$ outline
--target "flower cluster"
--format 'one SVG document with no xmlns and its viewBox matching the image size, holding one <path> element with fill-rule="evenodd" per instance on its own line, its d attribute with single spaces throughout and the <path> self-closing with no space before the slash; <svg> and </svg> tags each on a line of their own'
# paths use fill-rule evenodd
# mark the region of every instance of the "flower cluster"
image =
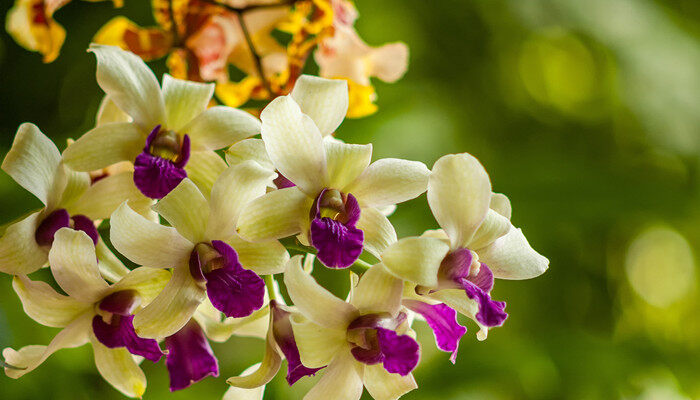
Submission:
<svg viewBox="0 0 700 400">
<path fill-rule="evenodd" d="M 33 124 L 22 124 L 1 168 L 45 204 L 43 208 L 8 226 L 0 240 L 0 271 L 14 275 L 13 286 L 28 316 L 43 325 L 63 328 L 47 346 L 32 345 L 3 351 L 6 375 L 16 379 L 36 368 L 54 352 L 90 343 L 96 366 L 103 378 L 128 397 L 142 397 L 147 380 L 138 363 L 165 360 L 172 390 L 180 390 L 208 376 L 218 376 L 220 367 L 208 341 L 226 342 L 232 335 L 256 336 L 266 341 L 261 363 L 228 380 L 227 399 L 262 399 L 264 387 L 287 360 L 287 380 L 290 386 L 307 375 L 323 375 L 304 399 L 359 399 L 365 388 L 377 400 L 395 399 L 418 386 L 411 373 L 419 365 L 421 351 L 411 324 L 424 320 L 433 331 L 437 347 L 456 361 L 458 346 L 467 329 L 456 321 L 458 313 L 475 320 L 482 341 L 490 328 L 501 326 L 507 317 L 505 303 L 491 298 L 495 279 L 529 279 L 544 273 L 549 264 L 510 222 L 511 208 L 507 196 L 493 192 L 487 173 L 477 159 L 466 153 L 443 156 L 429 169 L 421 162 L 387 158 L 372 161 L 372 144 L 347 144 L 333 136 L 350 107 L 347 81 L 301 75 L 289 94 L 274 98 L 259 117 L 225 106 L 209 106 L 215 85 L 177 79 L 165 74 L 161 85 L 140 57 L 117 47 L 93 44 L 89 49 L 97 56 L 97 82 L 106 94 L 94 128 L 69 144 L 63 153 Z M 440 229 L 399 240 L 388 217 L 398 204 L 424 194 Z M 351 280 L 347 299 L 337 297 L 313 279 L 313 268 L 331 268 L 339 279 Z M 48 283 L 28 276 L 46 265 L 63 295 Z"/>
<path fill-rule="evenodd" d="M 145 28 L 139 26 L 124 16 L 115 17 L 98 31 L 93 40 L 98 43 L 117 46 L 130 51 L 147 61 L 165 58 L 171 75 L 179 79 L 217 83 L 216 99 L 225 105 L 237 107 L 254 100 L 270 100 L 279 95 L 288 94 L 312 55 L 322 77 L 348 80 L 350 100 L 347 117 L 362 117 L 376 112 L 376 95 L 369 78 L 375 77 L 387 82 L 395 82 L 405 73 L 408 61 L 408 50 L 405 44 L 398 42 L 376 47 L 368 46 L 353 29 L 358 13 L 351 0 L 151 0 L 153 13 L 157 26 Z M 7 30 L 19 44 L 27 49 L 41 53 L 45 62 L 52 62 L 58 56 L 66 35 L 65 29 L 53 19 L 53 14 L 71 0 L 17 0 L 7 17 Z M 238 70 L 243 77 L 232 77 L 231 70 Z M 123 0 L 112 0 L 116 7 L 122 6 Z"/>
</svg>

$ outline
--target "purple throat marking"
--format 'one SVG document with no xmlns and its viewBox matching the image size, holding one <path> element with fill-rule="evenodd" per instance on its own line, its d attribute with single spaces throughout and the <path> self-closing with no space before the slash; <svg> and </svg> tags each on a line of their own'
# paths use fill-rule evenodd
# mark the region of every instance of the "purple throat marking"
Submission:
<svg viewBox="0 0 700 400">
<path fill-rule="evenodd" d="M 40 223 L 35 232 L 35 239 L 38 244 L 42 246 L 51 246 L 54 240 L 55 233 L 62 228 L 67 227 L 85 232 L 92 240 L 96 246 L 99 240 L 99 234 L 92 220 L 83 215 L 75 215 L 71 217 L 67 210 L 63 209 L 58 209 L 50 214 Z"/>
<path fill-rule="evenodd" d="M 364 239 L 364 232 L 355 226 L 360 217 L 361 210 L 355 197 L 351 194 L 345 195 L 334 189 L 324 189 L 315 200 L 312 210 L 310 232 L 311 244 L 318 250 L 317 257 L 326 267 L 338 269 L 350 267 L 362 254 Z M 324 213 L 336 214 L 334 217 L 324 216 Z"/>
<path fill-rule="evenodd" d="M 190 157 L 191 148 L 189 135 L 183 135 L 181 142 L 178 135 L 170 131 L 161 131 L 161 126 L 157 125 L 146 139 L 146 144 L 143 150 L 136 158 L 134 162 L 134 182 L 137 187 L 145 196 L 155 199 L 161 199 L 176 187 L 187 175 L 185 167 Z"/>
</svg>

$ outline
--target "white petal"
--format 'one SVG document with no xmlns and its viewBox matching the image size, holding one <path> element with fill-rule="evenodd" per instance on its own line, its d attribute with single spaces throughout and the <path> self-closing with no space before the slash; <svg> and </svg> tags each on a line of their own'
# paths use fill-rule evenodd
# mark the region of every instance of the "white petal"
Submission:
<svg viewBox="0 0 700 400">
<path fill-rule="evenodd" d="M 2 164 L 2 169 L 9 175 L 21 186 L 34 195 L 46 205 L 49 201 L 50 194 L 56 176 L 59 172 L 61 157 L 57 148 L 53 142 L 41 132 L 35 124 L 25 123 L 19 127 L 12 145 Z"/>
<path fill-rule="evenodd" d="M 131 271 L 119 281 L 110 287 L 110 293 L 126 290 L 135 290 L 139 295 L 141 301 L 140 305 L 145 306 L 154 300 L 162 291 L 171 278 L 171 273 L 167 270 L 144 267 L 139 267 Z"/>
<path fill-rule="evenodd" d="M 97 56 L 97 81 L 99 85 L 118 107 L 132 117 L 134 121 L 146 129 L 153 129 L 156 125 L 165 123 L 165 109 L 164 102 L 158 82 L 155 76 L 146 64 L 136 55 L 113 46 L 90 44 L 90 50 Z"/>
<path fill-rule="evenodd" d="M 260 133 L 261 127 L 260 121 L 250 114 L 244 111 L 224 106 L 216 106 L 208 109 L 195 118 L 182 128 L 182 132 L 189 135 L 191 140 L 193 149 L 198 150 L 204 149 L 211 150 L 215 150 L 232 145 L 232 144 L 249 137 Z"/>
<path fill-rule="evenodd" d="M 311 197 L 315 197 L 327 185 L 326 159 L 322 136 L 311 118 L 302 113 L 296 102 L 290 96 L 281 96 L 272 101 L 262 112 L 262 138 L 265 143 L 268 154 L 273 163 L 280 172 Z"/>
<path fill-rule="evenodd" d="M 340 329 L 330 329 L 314 323 L 299 314 L 293 314 L 290 319 L 294 335 L 294 339 L 299 350 L 300 358 L 303 365 L 309 368 L 320 368 L 329 365 L 337 354 L 347 346 L 347 331 Z"/>
<path fill-rule="evenodd" d="M 63 154 L 63 159 L 66 165 L 77 171 L 89 171 L 98 170 L 122 161 L 128 161 L 133 162 L 138 154 L 144 149 L 146 137 L 145 132 L 134 123 L 124 123 L 116 122 L 99 126 L 89 131 L 67 147 Z"/>
<path fill-rule="evenodd" d="M 44 214 L 41 212 L 36 212 L 19 221 L 8 226 L 0 239 L 0 272 L 14 275 L 27 274 L 35 271 L 44 265 L 47 260 L 47 252 L 36 243 L 35 238 L 35 233 L 40 223 L 40 219 Z"/>
<path fill-rule="evenodd" d="M 316 282 L 314 278 L 302 270 L 301 261 L 301 256 L 295 256 L 289 261 L 284 277 L 284 282 L 287 288 L 290 298 L 301 314 L 317 324 L 334 329 L 346 329 L 349 323 L 353 321 L 359 314 L 356 308 L 336 297 Z"/>
<path fill-rule="evenodd" d="M 163 226 L 147 219 L 133 211 L 128 205 L 122 204 L 113 214 L 110 221 L 110 236 L 112 243 L 116 249 L 130 260 L 140 265 L 158 268 L 169 268 L 188 263 L 193 244 L 179 234 L 175 228 Z"/>
<path fill-rule="evenodd" d="M 68 295 L 80 301 L 87 302 L 93 302 L 99 300 L 109 286 L 101 276 L 97 263 L 97 258 L 93 241 L 86 233 L 68 228 L 62 228 L 56 232 L 48 258 L 52 274 L 59 285 Z"/>
<path fill-rule="evenodd" d="M 99 372 L 105 380 L 118 390 L 128 397 L 134 397 L 141 398 L 145 392 L 146 386 L 146 379 L 145 375 L 127 349 L 123 347 L 111 349 L 106 347 L 95 338 L 94 334 L 90 333 L 90 340 L 93 348 L 95 364 Z"/>
<path fill-rule="evenodd" d="M 119 108 L 111 99 L 108 95 L 105 95 L 102 100 L 98 109 L 97 115 L 96 117 L 95 126 L 98 126 L 114 122 L 130 122 L 132 121 L 131 117 Z"/>
<path fill-rule="evenodd" d="M 53 327 L 65 327 L 83 313 L 92 308 L 92 304 L 80 302 L 70 297 L 62 295 L 58 293 L 46 283 L 41 281 L 33 281 L 23 275 L 14 277 L 12 285 L 22 303 L 25 313 L 31 318 L 43 325 Z"/>
<path fill-rule="evenodd" d="M 375 208 L 363 208 L 361 212 L 360 218 L 357 224 L 357 228 L 361 229 L 364 233 L 364 249 L 376 257 L 381 257 L 381 255 L 389 246 L 397 241 L 397 236 L 393 226 L 386 216 Z"/>
<path fill-rule="evenodd" d="M 394 400 L 398 399 L 403 395 L 417 388 L 417 384 L 412 374 L 404 376 L 394 373 L 390 373 L 379 363 L 374 365 L 366 365 L 364 369 L 363 382 L 372 398 L 376 400 Z"/>
<path fill-rule="evenodd" d="M 243 238 L 250 241 L 263 241 L 282 238 L 297 234 L 302 230 L 302 225 L 308 216 L 313 200 L 308 197 L 296 187 L 291 187 L 270 192 L 263 196 L 248 203 L 240 217 L 237 226 L 239 235 Z"/>
<path fill-rule="evenodd" d="M 304 396 L 303 400 L 359 400 L 363 391 L 363 385 L 357 362 L 348 351 L 338 355 L 330 365 L 326 368 L 322 377 L 314 387 Z"/>
<path fill-rule="evenodd" d="M 117 282 L 126 275 L 130 271 L 107 246 L 101 238 L 96 246 L 96 253 L 98 261 L 98 266 L 101 274 L 104 279 L 110 282 Z"/>
<path fill-rule="evenodd" d="M 125 171 L 114 175 L 110 175 L 100 180 L 89 186 L 76 204 L 68 208 L 71 215 L 80 214 L 84 215 L 93 220 L 107 219 L 123 202 L 128 200 L 131 207 L 136 210 L 142 210 L 141 214 L 143 215 L 143 210 L 149 209 L 154 201 L 146 197 L 137 189 L 133 181 L 133 172 L 129 171 Z"/>
<path fill-rule="evenodd" d="M 244 268 L 249 269 L 260 275 L 271 275 L 284 272 L 289 255 L 285 247 L 279 241 L 256 242 L 252 243 L 244 240 L 235 235 L 225 241 L 234 248 L 238 255 L 240 262 Z"/>
<path fill-rule="evenodd" d="M 509 220 L 505 217 L 493 210 L 489 209 L 485 218 L 469 242 L 467 247 L 471 249 L 480 249 L 492 243 L 497 239 L 508 233 L 512 226 Z"/>
<path fill-rule="evenodd" d="M 185 168 L 189 179 L 193 181 L 204 195 L 208 198 L 214 183 L 220 175 L 227 167 L 226 163 L 215 151 L 195 151 L 191 153 L 190 159 Z"/>
<path fill-rule="evenodd" d="M 324 143 L 326 154 L 329 182 L 328 186 L 334 188 L 341 190 L 356 179 L 368 166 L 371 160 L 372 150 L 372 144 L 365 145 L 349 144 L 327 138 Z"/>
<path fill-rule="evenodd" d="M 292 91 L 291 95 L 301 109 L 302 112 L 310 117 L 314 122 L 323 136 L 329 135 L 335 131 L 342 122 L 346 115 L 349 101 L 347 81 L 339 79 L 328 79 L 307 75 L 302 75 L 296 82 Z"/>
<path fill-rule="evenodd" d="M 364 206 L 379 207 L 400 203 L 414 198 L 425 192 L 430 172 L 425 165 L 421 162 L 387 158 L 378 160 L 372 163 L 355 181 L 345 188 L 345 192 L 352 193 Z"/>
<path fill-rule="evenodd" d="M 235 377 L 231 377 L 227 379 L 227 383 L 235 387 L 246 389 L 251 389 L 259 387 L 266 384 L 272 380 L 279 370 L 281 365 L 282 359 L 273 335 L 273 330 L 269 328 L 266 338 L 265 345 L 266 343 L 263 359 L 258 368 L 253 371 L 248 370 L 248 374 Z M 272 322 L 272 314 L 270 314 L 269 321 L 271 327 Z"/>
<path fill-rule="evenodd" d="M 206 297 L 206 289 L 193 279 L 187 266 L 174 268 L 172 277 L 166 286 L 154 300 L 144 308 L 136 313 L 133 322 L 136 333 L 141 337 L 158 339 L 170 336 L 178 331 L 189 321 L 199 305 Z"/>
<path fill-rule="evenodd" d="M 392 274 L 400 278 L 419 285 L 429 287 L 436 287 L 438 282 L 438 271 L 442 261 L 449 251 L 449 246 L 441 240 L 428 237 L 408 237 L 400 240 L 396 243 L 388 248 L 382 255 L 382 260 L 387 270 Z"/>
<path fill-rule="evenodd" d="M 250 160 L 256 161 L 258 163 L 263 167 L 271 171 L 276 170 L 270 159 L 265 148 L 265 145 L 262 139 L 251 138 L 240 141 L 232 146 L 225 152 L 226 162 L 231 166 Z"/>
<path fill-rule="evenodd" d="M 510 220 L 512 214 L 512 210 L 510 201 L 506 195 L 499 193 L 492 193 L 490 204 L 490 208 L 498 213 L 503 216 Z"/>
<path fill-rule="evenodd" d="M 165 103 L 166 121 L 165 128 L 179 132 L 182 127 L 200 114 L 205 111 L 214 91 L 215 83 L 202 83 L 182 80 L 173 78 L 170 74 L 163 74 L 162 93 Z M 181 133 L 189 133 L 185 131 Z"/>
<path fill-rule="evenodd" d="M 445 231 L 449 237 L 454 248 L 466 246 L 487 214 L 491 196 L 491 186 L 488 175 L 477 159 L 466 153 L 442 156 L 435 164 L 428 183 L 428 201 L 433 214 L 439 224 Z"/>
<path fill-rule="evenodd" d="M 520 229 L 516 228 L 513 228 L 504 236 L 498 239 L 489 246 L 477 251 L 480 261 L 488 265 L 496 278 L 517 280 L 534 278 L 544 273 L 548 268 L 549 264 L 549 260 L 535 251 L 530 245 Z"/>
<path fill-rule="evenodd" d="M 157 203 L 153 208 L 157 212 L 169 222 L 172 227 L 176 228 L 181 235 L 193 243 L 197 243 L 204 240 L 210 213 L 209 208 L 209 204 L 204 196 L 190 179 L 185 178 L 180 184 Z"/>
<path fill-rule="evenodd" d="M 393 315 L 397 314 L 401 306 L 401 300 L 403 288 L 403 282 L 399 279 L 389 273 L 381 263 L 373 266 L 363 274 L 354 290 L 352 304 L 364 315 L 368 314 L 388 312 Z"/>
<path fill-rule="evenodd" d="M 265 385 L 252 389 L 245 389 L 232 386 L 226 391 L 224 395 L 223 400 L 263 400 Z M 261 363 L 257 363 L 242 372 L 241 376 L 249 375 L 260 368 Z"/>
<path fill-rule="evenodd" d="M 250 201 L 265 194 L 267 186 L 272 184 L 272 180 L 276 177 L 275 173 L 260 166 L 257 162 L 251 161 L 246 162 L 230 167 L 222 173 L 213 186 L 209 203 L 211 208 L 207 230 L 208 238 L 226 238 L 235 233 L 235 229 L 239 214 Z"/>
<path fill-rule="evenodd" d="M 80 316 L 68 325 L 57 334 L 48 346 L 38 345 L 32 345 L 24 347 L 17 351 L 10 348 L 5 348 L 2 353 L 4 360 L 9 364 L 20 369 L 5 368 L 6 375 L 11 378 L 16 379 L 34 370 L 55 352 L 61 349 L 78 347 L 83 345 L 88 342 L 88 334 L 91 330 L 91 325 L 93 313 L 91 310 Z"/>
</svg>

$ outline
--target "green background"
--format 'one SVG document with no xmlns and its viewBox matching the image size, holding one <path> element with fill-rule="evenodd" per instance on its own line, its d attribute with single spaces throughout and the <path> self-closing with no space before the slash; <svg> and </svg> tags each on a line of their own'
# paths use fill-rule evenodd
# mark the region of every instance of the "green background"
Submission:
<svg viewBox="0 0 700 400">
<path fill-rule="evenodd" d="M 486 342 L 475 340 L 476 327 L 468 321 L 456 366 L 435 348 L 431 332 L 420 323 L 415 324 L 422 343 L 422 361 L 415 373 L 420 389 L 403 397 L 407 399 L 700 399 L 700 326 L 696 257 L 691 253 L 700 243 L 698 188 L 698 155 L 700 139 L 700 3 L 694 0 L 497 0 L 485 1 L 357 0 L 361 16 L 356 25 L 363 39 L 374 45 L 402 39 L 411 49 L 409 72 L 396 84 L 377 83 L 379 113 L 365 119 L 345 121 L 336 135 L 347 142 L 374 143 L 374 158 L 397 157 L 423 161 L 429 166 L 444 153 L 469 152 L 479 158 L 490 173 L 494 190 L 508 194 L 513 204 L 513 222 L 522 228 L 533 246 L 551 260 L 548 273 L 531 281 L 496 281 L 494 298 L 507 301 L 510 316 L 504 327 L 492 330 Z M 53 64 L 42 64 L 39 55 L 22 50 L 4 31 L 0 36 L 0 146 L 4 155 L 20 122 L 33 121 L 63 149 L 66 138 L 79 136 L 91 127 L 102 94 L 94 79 L 95 58 L 85 52 L 93 34 L 112 16 L 122 14 L 143 25 L 152 24 L 148 1 L 127 0 L 124 9 L 114 10 L 109 3 L 73 2 L 56 13 L 56 19 L 69 31 L 61 56 Z M 116 399 L 122 397 L 97 375 L 89 347 L 58 352 L 36 370 L 17 381 L 0 375 L 0 399 Z M 221 378 L 209 378 L 185 391 L 169 394 L 164 363 L 143 365 L 149 381 L 145 399 L 218 399 L 226 391 L 225 377 L 236 375 L 262 357 L 262 342 L 238 338 L 213 346 L 220 362 Z M 38 325 L 24 315 L 8 276 L 0 276 L 0 347 L 47 343 L 57 330 Z M 392 218 L 400 237 L 436 227 L 423 196 L 400 206 Z M 8 222 L 40 204 L 3 173 L 0 177 L 0 223 Z M 300 399 L 314 381 L 306 378 L 290 389 L 280 375 L 268 386 L 266 399 Z M 323 272 L 323 280 L 335 284 L 346 276 Z M 12 1 L 2 0 L 0 15 L 2 21 Z M 162 61 L 151 64 L 159 76 L 164 70 Z"/>
</svg>

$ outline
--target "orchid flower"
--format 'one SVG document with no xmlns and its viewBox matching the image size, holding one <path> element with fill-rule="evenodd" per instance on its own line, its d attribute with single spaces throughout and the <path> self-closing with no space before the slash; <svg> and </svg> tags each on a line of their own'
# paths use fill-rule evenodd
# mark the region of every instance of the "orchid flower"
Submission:
<svg viewBox="0 0 700 400">
<path fill-rule="evenodd" d="M 57 283 L 69 296 L 59 294 L 47 283 L 31 280 L 24 275 L 15 276 L 13 286 L 19 297 L 27 314 L 42 325 L 63 328 L 47 346 L 32 345 L 16 350 L 9 348 L 3 349 L 3 356 L 8 363 L 17 368 L 4 368 L 7 376 L 16 379 L 35 369 L 52 354 L 60 349 L 78 347 L 91 342 L 97 368 L 101 375 L 118 390 L 130 397 L 141 397 L 145 391 L 146 377 L 134 359 L 135 355 L 157 362 L 163 355 L 156 340 L 140 338 L 135 332 L 132 324 L 134 311 L 150 302 L 164 287 L 170 275 L 167 271 L 147 268 L 138 268 L 130 272 L 115 284 L 110 286 L 100 275 L 93 241 L 86 233 L 62 227 L 55 235 L 55 241 L 49 253 L 50 269 Z"/>
<path fill-rule="evenodd" d="M 260 123 L 256 118 L 243 111 L 221 106 L 206 109 L 213 95 L 214 85 L 183 81 L 164 75 L 162 89 L 158 84 L 155 76 L 144 62 L 134 54 L 115 47 L 94 44 L 89 48 L 97 57 L 97 82 L 115 105 L 131 117 L 133 121 L 109 123 L 99 126 L 88 132 L 66 149 L 63 156 L 64 162 L 73 169 L 80 171 L 92 171 L 123 161 L 134 162 L 134 183 L 143 194 L 154 199 L 162 198 L 179 184 L 188 174 L 197 175 L 202 174 L 201 169 L 210 168 L 206 160 L 218 156 L 212 151 L 232 144 L 246 137 L 259 133 Z"/>
<path fill-rule="evenodd" d="M 415 292 L 444 303 L 475 320 L 482 329 L 478 338 L 485 339 L 488 328 L 502 325 L 506 318 L 505 303 L 492 300 L 490 294 L 495 278 L 506 279 L 529 279 L 541 275 L 548 268 L 548 260 L 531 248 L 522 232 L 510 223 L 511 205 L 505 196 L 492 193 L 490 180 L 482 165 L 471 155 L 465 153 L 444 156 L 435 163 L 428 184 L 428 201 L 433 214 L 443 230 L 428 232 L 421 237 L 404 238 L 393 244 L 380 256 L 388 271 L 399 278 L 415 284 Z"/>
<path fill-rule="evenodd" d="M 100 268 L 113 278 L 113 270 L 125 269 L 101 240 L 93 221 L 108 218 L 118 205 L 127 200 L 138 210 L 143 210 L 151 201 L 143 198 L 133 185 L 120 174 L 93 182 L 87 173 L 70 171 L 61 161 L 61 155 L 54 143 L 33 124 L 25 123 L 19 127 L 12 146 L 2 164 L 2 169 L 20 185 L 39 199 L 44 207 L 9 225 L 0 239 L 0 271 L 15 275 L 22 275 L 34 272 L 45 264 L 56 232 L 65 226 L 85 232 L 97 247 L 97 252 L 100 259 Z"/>
<path fill-rule="evenodd" d="M 227 169 L 215 182 L 208 200 L 189 179 L 185 179 L 170 193 L 156 204 L 153 209 L 170 223 L 170 227 L 163 226 L 143 218 L 123 203 L 111 217 L 111 239 L 116 249 L 130 260 L 140 265 L 156 268 L 173 268 L 173 277 L 161 294 L 149 305 L 135 315 L 134 326 L 140 335 L 151 338 L 160 338 L 174 334 L 186 324 L 207 296 L 213 305 L 228 317 L 244 317 L 261 308 L 264 300 L 264 284 L 259 275 L 281 273 L 288 258 L 287 250 L 277 241 L 250 243 L 243 240 L 236 234 L 235 225 L 245 204 L 263 194 L 273 175 L 252 161 Z"/>
<path fill-rule="evenodd" d="M 273 191 L 251 202 L 241 216 L 238 225 L 239 234 L 248 241 L 277 239 L 302 233 L 302 242 L 307 241 L 318 250 L 318 259 L 330 268 L 346 268 L 356 261 L 363 249 L 377 255 L 397 237 L 388 219 L 376 208 L 393 205 L 419 196 L 426 188 L 429 171 L 423 163 L 397 159 L 382 159 L 370 164 L 372 145 L 346 144 L 328 137 L 339 126 L 345 115 L 348 103 L 347 86 L 344 81 L 302 76 L 297 82 L 291 94 L 276 98 L 262 112 L 262 136 L 266 151 L 276 170 L 295 186 Z"/>
<path fill-rule="evenodd" d="M 352 291 L 348 302 L 339 299 L 318 284 L 309 274 L 302 270 L 299 255 L 290 260 L 284 278 L 289 295 L 298 311 L 289 318 L 302 365 L 309 369 L 322 368 L 323 375 L 316 385 L 305 395 L 304 400 L 328 399 L 355 400 L 360 398 L 364 386 L 375 400 L 386 400 L 395 399 L 417 387 L 411 372 L 417 365 L 420 355 L 420 348 L 407 321 L 407 315 L 401 308 L 402 282 L 386 272 L 380 263 L 366 271 Z"/>
</svg>

